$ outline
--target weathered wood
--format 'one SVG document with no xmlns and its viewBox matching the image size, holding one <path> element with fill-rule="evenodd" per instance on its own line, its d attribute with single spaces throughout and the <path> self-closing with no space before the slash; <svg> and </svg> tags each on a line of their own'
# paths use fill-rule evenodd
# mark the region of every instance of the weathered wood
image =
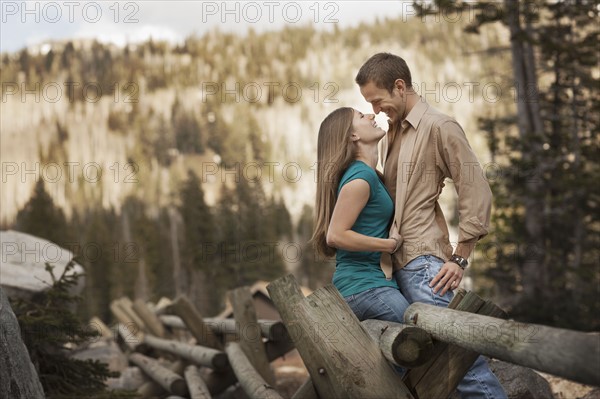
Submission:
<svg viewBox="0 0 600 399">
<path fill-rule="evenodd" d="M 223 393 L 218 396 L 218 399 L 249 399 L 248 395 L 245 392 L 243 388 L 240 384 L 236 382 L 236 383 L 226 389 Z"/>
<path fill-rule="evenodd" d="M 220 394 L 230 386 L 236 383 L 237 379 L 232 370 L 228 370 L 223 372 L 205 369 L 202 369 L 204 379 L 210 392 L 213 396 Z M 274 342 L 268 341 L 265 343 L 266 351 L 269 362 L 270 362 L 284 355 L 295 348 L 294 343 L 290 340 L 289 342 Z"/>
<path fill-rule="evenodd" d="M 187 386 L 183 378 L 169 369 L 164 367 L 156 360 L 138 353 L 134 353 L 129 356 L 129 360 L 136 365 L 141 368 L 144 372 L 165 389 L 171 393 L 182 396 L 186 396 L 188 392 Z"/>
<path fill-rule="evenodd" d="M 186 367 L 184 375 L 187 384 L 191 399 L 210 399 L 211 396 L 205 382 L 202 378 L 197 367 L 193 365 L 189 365 L 191 366 Z"/>
<path fill-rule="evenodd" d="M 280 321 L 263 319 L 258 319 L 258 324 L 262 336 L 272 341 L 290 341 L 291 339 L 284 324 Z M 204 318 L 203 321 L 215 334 L 221 336 L 227 334 L 239 336 L 240 330 L 234 319 Z M 171 315 L 160 315 L 159 320 L 166 326 L 179 329 L 187 329 L 187 327 L 183 321 L 179 316 Z"/>
<path fill-rule="evenodd" d="M 204 323 L 201 315 L 188 299 L 185 295 L 179 295 L 168 308 L 170 312 L 174 313 L 182 319 L 196 340 L 198 345 L 200 345 L 220 350 L 224 349 L 215 335 Z"/>
<path fill-rule="evenodd" d="M 228 292 L 229 298 L 232 305 L 234 316 L 240 332 L 240 345 L 250 363 L 268 384 L 274 386 L 276 382 L 274 373 L 270 366 L 265 350 L 265 346 L 263 342 L 254 307 L 254 302 L 250 291 L 248 287 L 241 287 Z"/>
<path fill-rule="evenodd" d="M 162 315 L 158 315 L 159 320 L 161 321 L 163 325 L 171 328 L 182 329 L 187 329 L 187 327 L 183 320 L 178 316 L 177 315 L 161 314 Z"/>
<path fill-rule="evenodd" d="M 319 399 L 319 397 L 311 378 L 309 377 L 297 390 L 293 395 L 291 399 Z"/>
<path fill-rule="evenodd" d="M 117 300 L 121 308 L 127 315 L 131 321 L 135 323 L 138 330 L 143 331 L 147 331 L 147 327 L 142 319 L 136 312 L 133 308 L 133 303 L 128 297 L 124 296 Z"/>
<path fill-rule="evenodd" d="M 45 397 L 43 388 L 37 373 L 36 369 L 31 360 L 28 350 L 21 337 L 21 332 L 17 317 L 13 311 L 7 296 L 3 287 L 0 287 L 0 398 L 30 399 L 41 399 Z"/>
<path fill-rule="evenodd" d="M 253 399 L 283 399 L 271 385 L 267 383 L 252 365 L 242 349 L 240 344 L 235 342 L 228 342 L 225 349 L 230 360 L 234 373 L 248 396 Z"/>
<path fill-rule="evenodd" d="M 143 342 L 143 334 L 138 330 L 136 330 L 137 326 L 134 322 L 130 322 L 127 324 L 117 323 L 116 327 L 118 338 L 118 342 L 125 346 L 121 346 L 126 350 L 145 352 L 145 349 L 142 348 Z"/>
<path fill-rule="evenodd" d="M 218 371 L 223 371 L 229 368 L 229 362 L 227 356 L 224 352 L 211 348 L 196 345 L 192 345 L 172 340 L 163 339 L 146 334 L 144 337 L 144 343 L 154 348 L 170 353 L 174 354 L 182 358 L 190 361 L 198 365 L 208 367 Z"/>
<path fill-rule="evenodd" d="M 136 350 L 137 346 L 141 344 L 143 339 L 143 334 L 140 329 L 140 323 L 136 322 L 125 309 L 122 301 L 118 300 L 113 300 L 110 304 L 109 309 L 110 307 L 111 312 L 118 322 L 117 327 L 118 337 L 119 335 L 126 347 L 131 350 Z"/>
<path fill-rule="evenodd" d="M 200 370 L 203 378 L 211 395 L 215 396 L 220 394 L 226 390 L 229 387 L 237 382 L 237 378 L 232 369 L 222 372 L 218 372 L 204 368 Z"/>
<path fill-rule="evenodd" d="M 138 299 L 133 302 L 133 309 L 136 313 L 142 320 L 147 329 L 148 332 L 156 336 L 161 338 L 165 338 L 165 330 L 163 325 L 157 317 L 148 307 L 145 302 L 140 299 Z"/>
<path fill-rule="evenodd" d="M 163 396 L 168 392 L 162 386 L 153 380 L 149 380 L 138 388 L 137 393 L 143 398 L 154 398 Z M 185 365 L 183 361 L 178 360 L 165 367 L 176 374 L 181 375 L 183 372 Z"/>
<path fill-rule="evenodd" d="M 291 340 L 283 322 L 275 320 L 258 319 L 257 322 L 263 337 L 273 341 Z M 234 319 L 205 318 L 204 321 L 214 333 L 220 335 L 227 334 L 240 334 L 240 328 L 236 324 Z M 251 324 L 249 328 L 254 328 Z"/>
<path fill-rule="evenodd" d="M 270 362 L 282 356 L 296 348 L 291 338 L 290 341 L 285 341 L 277 342 L 269 341 L 265 342 L 265 350 L 268 358 Z"/>
<path fill-rule="evenodd" d="M 113 333 L 110 329 L 102 320 L 95 316 L 90 319 L 90 320 L 88 324 L 88 328 L 91 330 L 96 331 L 100 334 L 101 337 L 106 338 L 114 338 L 114 334 Z"/>
<path fill-rule="evenodd" d="M 270 283 L 267 288 L 271 298 L 278 309 L 283 321 L 303 360 L 311 376 L 314 385 L 319 395 L 324 398 L 411 398 L 412 396 L 392 367 L 381 353 L 377 344 L 369 336 L 334 286 L 330 284 L 313 292 L 309 297 L 304 298 L 296 281 L 292 274 Z"/>
<path fill-rule="evenodd" d="M 409 307 L 405 315 L 406 320 L 415 320 L 417 325 L 432 334 L 435 338 L 458 345 L 464 348 L 503 360 L 573 380 L 585 384 L 600 385 L 600 334 L 579 332 L 539 325 L 509 321 L 487 316 L 434 307 L 430 305 L 415 303 Z"/>
<path fill-rule="evenodd" d="M 422 329 L 409 325 L 379 320 L 370 319 L 360 322 L 374 341 L 377 342 L 384 356 L 392 363 L 407 368 L 412 368 L 423 364 L 429 360 L 433 353 L 433 342 L 431 336 Z"/>
<path fill-rule="evenodd" d="M 448 308 L 452 309 L 456 309 L 456 308 L 464 298 L 467 292 L 464 288 L 459 288 L 454 291 L 453 299 L 449 302 Z"/>
<path fill-rule="evenodd" d="M 448 397 L 454 390 L 465 374 L 458 375 L 465 367 L 465 362 L 464 358 L 468 355 L 468 360 L 472 359 L 467 366 L 467 370 L 476 358 L 462 348 L 458 347 L 453 348 L 445 342 L 437 341 L 434 345 L 433 355 L 430 361 L 421 366 L 412 369 L 408 371 L 404 379 L 409 388 L 418 398 L 441 397 Z M 456 306 L 457 310 L 469 312 L 477 312 L 486 302 L 473 292 L 467 292 L 462 296 L 463 292 L 459 291 L 459 298 L 463 296 L 460 301 L 451 301 L 452 306 Z M 405 322 L 408 324 L 415 324 L 412 322 Z M 405 321 L 407 320 L 405 312 Z M 456 365 L 463 365 L 459 367 Z"/>
<path fill-rule="evenodd" d="M 172 303 L 171 299 L 162 296 L 156 304 L 153 310 L 154 312 L 157 316 L 165 314 L 169 305 L 173 304 Z"/>
</svg>

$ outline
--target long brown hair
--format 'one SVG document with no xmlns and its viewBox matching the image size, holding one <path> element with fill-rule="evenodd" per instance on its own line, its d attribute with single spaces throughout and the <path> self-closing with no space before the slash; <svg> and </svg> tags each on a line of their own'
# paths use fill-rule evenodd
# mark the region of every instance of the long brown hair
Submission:
<svg viewBox="0 0 600 399">
<path fill-rule="evenodd" d="M 317 184 L 313 235 L 311 239 L 318 253 L 325 256 L 333 256 L 336 252 L 335 248 L 327 246 L 326 237 L 337 196 L 337 191 L 340 180 L 344 172 L 356 158 L 357 152 L 357 147 L 351 139 L 352 127 L 354 112 L 352 108 L 344 107 L 331 112 L 321 123 L 318 135 L 317 156 Z"/>
</svg>

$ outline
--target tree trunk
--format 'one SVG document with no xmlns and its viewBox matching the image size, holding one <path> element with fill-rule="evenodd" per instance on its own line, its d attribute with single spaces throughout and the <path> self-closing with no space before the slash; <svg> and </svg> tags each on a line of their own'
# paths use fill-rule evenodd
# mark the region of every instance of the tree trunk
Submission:
<svg viewBox="0 0 600 399">
<path fill-rule="evenodd" d="M 523 200 L 525 208 L 525 225 L 528 236 L 528 241 L 522 249 L 527 256 L 522 267 L 522 282 L 524 298 L 531 300 L 544 292 L 544 279 L 539 277 L 545 275 L 544 264 L 544 199 L 542 175 L 543 165 L 540 165 L 539 153 L 538 149 L 541 145 L 540 141 L 543 136 L 541 120 L 534 54 L 531 45 L 525 43 L 525 32 L 522 28 L 518 0 L 504 0 L 507 12 L 507 22 L 510 32 L 510 37 L 513 68 L 515 81 L 518 125 L 520 138 L 525 145 L 526 150 L 522 154 L 523 160 L 529 163 L 535 169 L 532 173 L 525 177 L 526 181 L 525 185 L 526 191 Z"/>
<path fill-rule="evenodd" d="M 30 359 L 28 350 L 21 338 L 21 333 L 17 318 L 10 305 L 2 287 L 0 287 L 0 382 L 0 398 L 30 399 L 45 398 L 43 389 L 35 368 Z"/>
</svg>

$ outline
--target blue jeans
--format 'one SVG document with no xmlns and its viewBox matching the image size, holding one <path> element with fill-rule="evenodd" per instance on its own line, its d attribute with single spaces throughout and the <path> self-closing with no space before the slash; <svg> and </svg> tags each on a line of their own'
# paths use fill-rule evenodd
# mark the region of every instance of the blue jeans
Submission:
<svg viewBox="0 0 600 399">
<path fill-rule="evenodd" d="M 435 295 L 429 284 L 442 267 L 445 261 L 431 255 L 423 255 L 412 260 L 403 268 L 393 273 L 393 277 L 396 281 L 401 291 L 410 303 L 419 302 L 443 307 L 447 307 L 453 297 L 452 291 L 448 291 L 443 297 L 439 295 L 441 290 Z M 480 355 L 458 386 L 457 389 L 462 399 L 483 398 L 490 399 L 507 398 L 507 395 L 496 377 L 491 371 L 485 359 Z"/>
<path fill-rule="evenodd" d="M 345 300 L 359 320 L 375 319 L 400 323 L 403 323 L 403 317 L 405 312 L 409 305 L 409 303 L 399 290 L 392 287 L 382 287 L 372 288 L 362 292 L 344 297 Z"/>
<path fill-rule="evenodd" d="M 362 292 L 344 297 L 353 312 L 360 321 L 370 319 L 374 319 L 402 323 L 404 314 L 409 305 L 407 300 L 398 289 L 386 286 L 382 287 L 372 288 Z M 398 374 L 403 375 L 406 371 L 404 368 L 393 365 Z"/>
</svg>

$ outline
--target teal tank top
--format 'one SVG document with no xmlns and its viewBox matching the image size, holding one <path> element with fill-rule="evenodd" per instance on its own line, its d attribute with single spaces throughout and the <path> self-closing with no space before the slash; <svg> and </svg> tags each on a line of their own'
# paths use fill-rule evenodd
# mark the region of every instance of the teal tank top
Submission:
<svg viewBox="0 0 600 399">
<path fill-rule="evenodd" d="M 352 228 L 355 232 L 372 237 L 389 238 L 389 223 L 393 214 L 394 206 L 391 197 L 374 169 L 361 161 L 353 161 L 343 175 L 338 186 L 338 195 L 343 186 L 352 180 L 361 179 L 366 180 L 370 187 L 370 195 L 367 203 L 358 216 Z M 368 289 L 387 286 L 399 288 L 395 280 L 387 280 L 380 266 L 381 252 L 355 251 L 349 251 L 337 248 L 336 255 L 336 269 L 333 276 L 333 284 L 344 297 L 362 292 Z"/>
</svg>

